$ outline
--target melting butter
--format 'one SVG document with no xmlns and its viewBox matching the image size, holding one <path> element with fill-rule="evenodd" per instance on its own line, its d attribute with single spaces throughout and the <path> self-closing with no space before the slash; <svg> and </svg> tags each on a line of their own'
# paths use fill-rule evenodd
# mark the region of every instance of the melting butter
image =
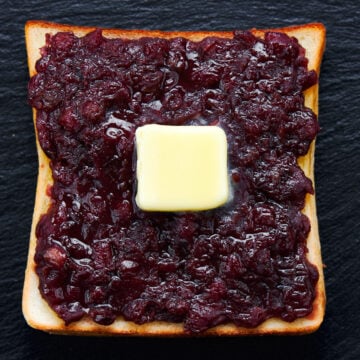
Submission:
<svg viewBox="0 0 360 360">
<path fill-rule="evenodd" d="M 137 187 L 136 202 L 139 208 L 146 211 L 198 211 L 216 208 L 226 203 L 229 197 L 229 189 L 227 159 L 227 141 L 225 133 L 219 126 L 173 126 L 152 124 L 143 126 L 137 129 L 136 134 L 137 163 L 136 167 L 137 175 Z"/>
</svg>

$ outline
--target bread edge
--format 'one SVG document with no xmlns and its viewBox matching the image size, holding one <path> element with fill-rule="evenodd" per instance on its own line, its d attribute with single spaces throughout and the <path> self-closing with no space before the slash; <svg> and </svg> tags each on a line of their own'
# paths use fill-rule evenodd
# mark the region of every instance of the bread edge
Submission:
<svg viewBox="0 0 360 360">
<path fill-rule="evenodd" d="M 51 171 L 49 165 L 49 160 L 40 146 L 36 135 L 36 143 L 39 167 L 34 210 L 31 231 L 28 257 L 23 290 L 22 307 L 23 314 L 29 326 L 51 333 L 81 335 L 127 335 L 150 336 L 187 336 L 181 324 L 162 322 L 157 321 L 140 325 L 118 318 L 112 325 L 104 326 L 94 323 L 90 318 L 84 318 L 67 326 L 48 305 L 42 297 L 38 288 L 38 278 L 35 271 L 34 259 L 36 243 L 35 229 L 40 216 L 47 211 L 51 201 L 46 191 L 52 183 Z M 319 274 L 319 278 L 316 288 L 316 297 L 313 303 L 313 312 L 307 316 L 291 322 L 286 322 L 277 318 L 270 318 L 256 328 L 237 327 L 233 324 L 220 325 L 210 329 L 200 335 L 216 335 L 221 336 L 278 334 L 285 335 L 307 334 L 317 330 L 323 321 L 326 300 L 325 287 L 316 209 L 316 196 L 308 194 L 303 211 L 309 218 L 311 223 L 311 230 L 307 242 L 309 261 L 317 267 Z M 319 75 L 322 57 L 325 47 L 326 28 L 320 23 L 309 24 L 263 30 L 255 29 L 250 30 L 255 35 L 261 37 L 265 31 L 276 31 L 283 32 L 298 39 L 301 45 L 305 47 L 307 56 L 309 60 L 309 69 L 314 69 Z M 72 31 L 79 37 L 97 28 L 59 24 L 43 21 L 31 20 L 25 24 L 25 36 L 29 71 L 30 77 L 35 74 L 35 62 L 40 56 L 39 49 L 45 45 L 44 33 L 53 34 L 60 31 Z M 206 36 L 231 37 L 233 31 L 172 31 L 103 29 L 104 36 L 112 38 L 119 37 L 130 39 L 134 39 L 142 37 L 156 37 L 171 38 L 181 36 L 195 41 L 199 41 Z M 308 153 L 299 159 L 299 164 L 305 173 L 312 181 L 315 187 L 314 168 L 315 140 L 311 145 Z M 318 84 L 305 91 L 305 104 L 318 114 Z M 33 120 L 35 126 L 36 112 L 33 108 Z"/>
</svg>

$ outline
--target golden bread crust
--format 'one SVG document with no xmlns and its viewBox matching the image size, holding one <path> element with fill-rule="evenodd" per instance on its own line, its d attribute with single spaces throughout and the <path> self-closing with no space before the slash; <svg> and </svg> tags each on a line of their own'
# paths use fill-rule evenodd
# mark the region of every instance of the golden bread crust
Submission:
<svg viewBox="0 0 360 360">
<path fill-rule="evenodd" d="M 185 336 L 183 325 L 158 321 L 140 325 L 118 318 L 113 324 L 106 326 L 99 325 L 86 318 L 66 326 L 41 296 L 38 286 L 38 278 L 35 272 L 34 258 L 36 243 L 35 228 L 41 215 L 46 212 L 50 204 L 50 200 L 47 190 L 52 184 L 52 177 L 48 159 L 37 141 L 37 146 L 39 166 L 38 178 L 27 265 L 24 284 L 22 305 L 24 317 L 31 327 L 52 333 L 84 335 L 127 335 L 150 336 Z M 253 335 L 276 334 L 303 334 L 315 331 L 323 321 L 326 300 L 324 278 L 316 211 L 316 203 L 315 196 L 308 193 L 303 211 L 311 221 L 311 230 L 307 242 L 309 261 L 316 266 L 319 272 L 319 278 L 316 288 L 316 297 L 314 301 L 312 313 L 305 317 L 296 320 L 290 323 L 277 318 L 269 319 L 256 328 L 248 328 L 238 327 L 233 324 L 220 325 L 206 331 L 201 335 Z M 40 55 L 39 49 L 45 45 L 45 33 L 53 34 L 60 31 L 70 31 L 80 37 L 95 29 L 94 27 L 84 27 L 68 25 L 63 25 L 40 21 L 28 21 L 25 27 L 25 34 L 30 77 L 36 73 L 35 64 Z M 325 29 L 323 25 L 318 23 L 309 24 L 275 29 L 271 29 L 296 37 L 306 50 L 306 55 L 309 60 L 309 69 L 313 69 L 319 74 L 322 56 L 325 46 Z M 133 39 L 144 37 L 154 37 L 171 38 L 181 36 L 197 42 L 207 36 L 225 37 L 231 37 L 233 33 L 229 31 L 194 31 L 168 32 L 140 30 L 127 30 L 105 29 L 103 33 L 105 37 L 113 38 L 118 37 Z M 299 164 L 307 176 L 314 182 L 314 155 L 315 145 L 313 141 L 308 153 L 299 159 Z M 305 91 L 305 104 L 318 114 L 318 84 Z M 266 30 L 251 29 L 254 34 L 261 37 Z M 33 118 L 35 123 L 36 113 L 33 109 Z"/>
</svg>

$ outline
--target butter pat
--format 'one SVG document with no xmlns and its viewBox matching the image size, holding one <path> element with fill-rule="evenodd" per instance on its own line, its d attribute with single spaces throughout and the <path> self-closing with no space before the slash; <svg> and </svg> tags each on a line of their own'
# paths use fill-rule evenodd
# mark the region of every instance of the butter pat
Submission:
<svg viewBox="0 0 360 360">
<path fill-rule="evenodd" d="M 137 189 L 136 202 L 139 208 L 146 211 L 197 211 L 210 209 L 218 207 L 227 202 L 229 195 L 229 188 L 227 170 L 227 142 L 225 132 L 217 126 L 172 126 L 151 124 L 138 128 L 136 132 L 137 164 Z"/>
</svg>

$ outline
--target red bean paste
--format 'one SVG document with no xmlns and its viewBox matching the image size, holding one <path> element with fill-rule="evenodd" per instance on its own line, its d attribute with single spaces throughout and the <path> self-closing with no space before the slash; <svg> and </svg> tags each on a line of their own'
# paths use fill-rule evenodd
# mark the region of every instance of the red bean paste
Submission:
<svg viewBox="0 0 360 360">
<path fill-rule="evenodd" d="M 313 193 L 312 183 L 297 164 L 297 157 L 306 154 L 319 129 L 315 114 L 305 106 L 303 91 L 317 83 L 317 73 L 308 70 L 305 52 L 296 39 L 280 33 L 268 32 L 262 40 L 247 32 L 235 31 L 231 39 L 210 37 L 196 43 L 179 37 L 171 39 L 147 38 L 136 40 L 106 39 L 99 29 L 81 38 L 65 32 L 48 37 L 36 66 L 37 73 L 29 82 L 29 102 L 37 111 L 36 127 L 40 145 L 49 158 L 54 183 L 51 189 L 51 207 L 41 218 L 36 228 L 37 244 L 35 259 L 41 294 L 66 324 L 79 320 L 85 315 L 102 325 L 112 324 L 118 315 L 139 324 L 154 321 L 183 322 L 187 333 L 197 333 L 219 324 L 232 322 L 239 326 L 255 327 L 271 316 L 290 322 L 311 313 L 319 272 L 306 258 L 306 240 L 310 230 L 310 222 L 302 212 L 306 193 Z M 149 123 L 176 125 L 219 125 L 226 131 L 228 142 L 229 174 L 233 197 L 225 206 L 210 211 L 173 213 L 143 212 L 135 205 L 136 179 L 134 160 L 134 135 L 136 128 Z"/>
</svg>

